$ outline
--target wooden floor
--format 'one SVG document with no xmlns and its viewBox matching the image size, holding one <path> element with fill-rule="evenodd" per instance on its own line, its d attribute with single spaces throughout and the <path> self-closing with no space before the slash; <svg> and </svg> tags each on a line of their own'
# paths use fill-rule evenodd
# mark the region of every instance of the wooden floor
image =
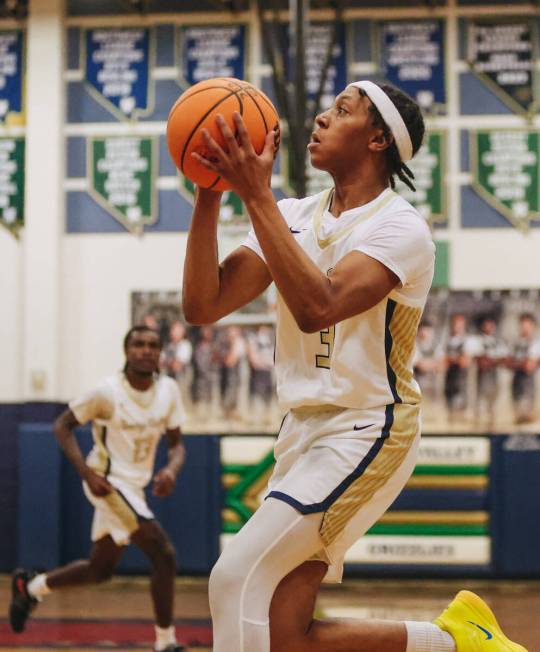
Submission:
<svg viewBox="0 0 540 652">
<path fill-rule="evenodd" d="M 20 652 L 51 650 L 152 650 L 153 627 L 147 580 L 143 578 L 119 578 L 104 586 L 56 593 L 48 597 L 35 612 L 25 633 L 15 636 L 11 632 L 5 618 L 0 619 L 0 650 L 16 650 Z M 342 586 L 324 588 L 317 605 L 317 616 L 332 618 L 341 616 L 360 618 L 431 620 L 442 610 L 457 590 L 467 587 L 483 596 L 493 608 L 503 628 L 510 637 L 524 645 L 531 652 L 540 652 L 540 581 L 520 582 L 466 581 L 423 581 L 349 580 Z M 206 580 L 197 579 L 189 580 L 182 579 L 177 581 L 175 619 L 179 640 L 189 643 L 189 649 L 198 652 L 210 652 L 210 628 Z M 4 613 L 9 601 L 9 578 L 0 576 L 0 600 Z"/>
</svg>

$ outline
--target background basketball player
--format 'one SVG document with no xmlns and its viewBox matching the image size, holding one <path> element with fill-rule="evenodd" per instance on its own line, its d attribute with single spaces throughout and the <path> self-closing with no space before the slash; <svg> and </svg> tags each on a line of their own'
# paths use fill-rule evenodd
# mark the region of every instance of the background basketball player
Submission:
<svg viewBox="0 0 540 652">
<path fill-rule="evenodd" d="M 134 542 L 152 563 L 151 592 L 156 620 L 156 636 L 155 651 L 160 652 L 179 652 L 185 648 L 177 645 L 172 618 L 176 564 L 174 547 L 146 503 L 144 488 L 151 480 L 157 446 L 162 435 L 166 436 L 168 447 L 168 464 L 154 475 L 152 489 L 155 496 L 166 496 L 171 493 L 185 457 L 180 428 L 184 417 L 183 406 L 176 382 L 170 378 L 156 375 L 161 351 L 161 341 L 157 332 L 146 326 L 136 326 L 127 333 L 123 342 L 126 359 L 124 370 L 107 378 L 87 394 L 70 402 L 69 408 L 60 415 L 54 425 L 55 434 L 64 453 L 82 478 L 85 494 L 95 509 L 91 535 L 93 546 L 88 560 L 80 560 L 42 574 L 20 569 L 13 574 L 9 619 L 13 631 L 22 632 L 29 614 L 46 595 L 58 589 L 103 582 L 111 577 L 126 545 Z M 92 420 L 94 447 L 85 461 L 73 432 L 76 427 Z"/>
</svg>

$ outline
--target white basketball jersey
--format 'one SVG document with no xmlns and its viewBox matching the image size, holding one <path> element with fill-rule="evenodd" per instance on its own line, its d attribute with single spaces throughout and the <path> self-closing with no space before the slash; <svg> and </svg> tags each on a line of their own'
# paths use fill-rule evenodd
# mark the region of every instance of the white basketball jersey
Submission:
<svg viewBox="0 0 540 652">
<path fill-rule="evenodd" d="M 278 206 L 296 240 L 321 271 L 326 274 L 346 255 L 353 251 L 360 251 L 379 261 L 396 274 L 401 282 L 390 294 L 372 308 L 317 333 L 307 334 L 301 331 L 283 299 L 279 296 L 276 342 L 276 372 L 278 399 L 283 410 L 302 406 L 321 405 L 335 405 L 350 408 L 367 409 L 397 402 L 416 403 L 420 400 L 419 386 L 413 378 L 412 359 L 417 328 L 432 280 L 434 269 L 434 246 L 427 223 L 410 204 L 391 190 L 387 188 L 374 200 L 360 207 L 345 211 L 336 219 L 328 210 L 331 194 L 329 190 L 301 200 L 289 199 L 280 201 Z M 264 255 L 253 230 L 244 244 L 264 259 Z"/>
<path fill-rule="evenodd" d="M 113 480 L 116 479 L 134 486 L 143 487 L 147 485 L 152 475 L 156 450 L 159 440 L 165 431 L 180 427 L 185 416 L 180 395 L 176 381 L 162 375 L 155 381 L 151 388 L 143 392 L 135 390 L 129 383 L 123 373 L 118 373 L 107 378 L 94 389 L 81 397 L 70 402 L 69 406 L 79 423 L 83 424 L 91 420 L 94 446 L 87 459 L 88 465 L 97 472 Z"/>
</svg>

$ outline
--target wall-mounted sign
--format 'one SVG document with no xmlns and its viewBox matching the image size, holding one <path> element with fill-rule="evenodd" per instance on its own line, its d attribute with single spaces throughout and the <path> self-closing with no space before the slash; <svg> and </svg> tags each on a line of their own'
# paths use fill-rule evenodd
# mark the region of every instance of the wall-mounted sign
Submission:
<svg viewBox="0 0 540 652">
<path fill-rule="evenodd" d="M 181 85 L 185 87 L 213 77 L 233 77 L 239 79 L 245 79 L 246 26 L 242 25 L 218 25 L 204 26 L 184 26 L 180 28 L 180 55 Z"/>
<path fill-rule="evenodd" d="M 0 223 L 16 235 L 24 223 L 25 142 L 24 138 L 0 138 Z"/>
<path fill-rule="evenodd" d="M 10 124 L 23 122 L 22 111 L 23 60 L 23 34 L 21 30 L 10 30 L 8 31 L 0 31 L 0 121 Z"/>
<path fill-rule="evenodd" d="M 328 49 L 332 41 L 333 31 L 337 28 L 336 42 L 333 48 L 331 62 L 326 74 L 326 78 L 324 82 L 320 108 L 324 110 L 333 104 L 334 99 L 345 87 L 347 83 L 347 47 L 344 24 L 340 23 L 336 26 L 331 23 L 310 23 L 308 31 L 306 53 L 306 88 L 308 100 L 313 103 L 316 98 L 328 53 Z"/>
<path fill-rule="evenodd" d="M 417 192 L 413 191 L 396 178 L 396 190 L 420 212 L 430 224 L 447 222 L 445 190 L 444 185 L 444 162 L 445 138 L 443 132 L 431 132 L 426 135 L 425 142 L 412 160 L 408 165 L 415 177 L 413 183 Z"/>
<path fill-rule="evenodd" d="M 540 215 L 540 194 L 539 190 L 540 176 L 540 135 L 537 131 L 521 129 L 480 130 L 471 134 L 471 160 L 473 179 L 473 187 L 477 193 L 496 209 L 514 226 L 524 231 L 528 230 L 531 219 L 538 219 Z"/>
<path fill-rule="evenodd" d="M 123 118 L 134 119 L 150 111 L 149 90 L 150 30 L 145 28 L 100 28 L 87 30 L 85 34 L 86 55 L 85 62 L 85 81 L 98 100 L 117 115 Z"/>
<path fill-rule="evenodd" d="M 534 99 L 533 71 L 534 67 L 533 36 L 533 26 L 531 22 L 524 19 L 513 21 L 494 21 L 476 20 L 468 24 L 468 62 L 473 72 L 510 107 L 515 111 L 530 112 Z"/>
<path fill-rule="evenodd" d="M 145 226 L 155 223 L 157 219 L 157 204 L 155 196 L 155 175 L 156 145 L 155 139 L 147 137 L 128 136 L 122 137 L 90 138 L 87 143 L 89 159 L 88 170 L 91 175 L 90 192 L 97 202 L 130 231 L 140 234 Z"/>
<path fill-rule="evenodd" d="M 417 21 L 400 21 L 382 22 L 380 32 L 380 66 L 382 73 L 387 80 L 413 97 L 424 110 L 434 111 L 443 108 L 446 102 L 444 52 L 444 32 L 442 20 L 419 20 Z"/>
</svg>

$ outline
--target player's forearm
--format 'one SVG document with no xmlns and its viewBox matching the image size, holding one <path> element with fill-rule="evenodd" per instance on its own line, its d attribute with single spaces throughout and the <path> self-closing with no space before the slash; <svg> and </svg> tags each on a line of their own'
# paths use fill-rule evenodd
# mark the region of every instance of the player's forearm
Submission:
<svg viewBox="0 0 540 652">
<path fill-rule="evenodd" d="M 199 191 L 193 213 L 192 221 L 188 237 L 184 269 L 182 302 L 184 314 L 188 322 L 200 324 L 213 322 L 212 308 L 218 301 L 220 290 L 220 277 L 218 257 L 217 232 L 217 226 L 221 194 L 208 191 Z"/>
<path fill-rule="evenodd" d="M 169 448 L 168 453 L 168 460 L 167 467 L 174 473 L 175 477 L 179 472 L 183 466 L 185 459 L 185 448 L 182 442 L 179 442 L 173 446 Z"/>
<path fill-rule="evenodd" d="M 293 238 L 270 190 L 265 196 L 246 202 L 246 206 L 265 257 L 268 268 L 279 291 L 294 317 L 300 329 L 306 332 L 313 332 L 319 330 L 329 314 L 332 300 L 331 285 L 328 277 L 323 274 Z"/>
</svg>

